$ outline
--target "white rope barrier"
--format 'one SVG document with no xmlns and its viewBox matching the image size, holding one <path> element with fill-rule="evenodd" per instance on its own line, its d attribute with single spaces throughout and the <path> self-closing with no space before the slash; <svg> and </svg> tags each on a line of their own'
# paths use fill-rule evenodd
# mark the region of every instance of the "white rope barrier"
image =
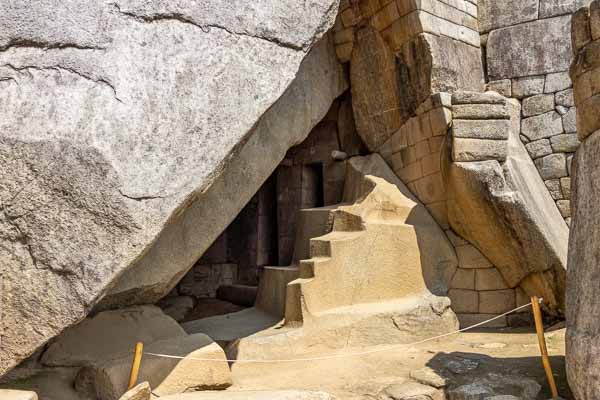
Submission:
<svg viewBox="0 0 600 400">
<path fill-rule="evenodd" d="M 269 360 L 249 359 L 230 359 L 198 358 L 163 354 L 157 353 L 145 352 L 142 354 L 150 356 L 174 359 L 189 360 L 208 362 L 255 363 L 286 363 L 297 362 L 316 361 L 333 359 L 360 356 L 386 351 L 397 348 L 413 346 L 447 337 L 473 329 L 481 326 L 512 313 L 532 305 L 531 302 L 515 308 L 509 311 L 468 327 L 444 334 L 406 344 L 399 344 L 360 352 L 339 354 L 334 354 L 325 356 L 305 358 Z M 541 303 L 543 299 L 538 300 Z"/>
</svg>

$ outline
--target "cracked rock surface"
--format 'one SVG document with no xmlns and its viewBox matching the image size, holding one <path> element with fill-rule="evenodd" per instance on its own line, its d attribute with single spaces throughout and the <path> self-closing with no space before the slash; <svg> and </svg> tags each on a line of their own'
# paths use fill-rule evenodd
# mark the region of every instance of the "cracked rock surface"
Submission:
<svg viewBox="0 0 600 400">
<path fill-rule="evenodd" d="M 163 296 L 244 205 L 292 145 L 302 140 L 327 111 L 330 102 L 347 87 L 325 31 L 333 25 L 338 6 L 338 0 L 230 1 L 117 0 L 92 2 L 80 0 L 11 0 L 0 2 L 0 344 L 0 376 L 66 327 L 80 321 L 111 288 L 120 286 L 105 304 L 151 302 Z M 269 113 L 283 100 L 299 100 L 293 129 L 274 135 L 273 128 L 288 128 Z M 252 158 L 267 139 L 276 141 L 255 171 L 238 172 L 231 169 L 239 157 Z M 144 277 L 139 285 L 117 283 L 123 272 L 136 263 L 163 271 L 163 275 Z M 231 198 L 219 198 L 227 173 L 249 186 Z M 320 91 L 318 99 L 307 87 L 312 76 L 318 76 Z M 177 219 L 196 206 L 196 217 L 211 214 L 213 219 Z M 208 202 L 206 196 L 221 200 L 219 204 Z"/>
</svg>

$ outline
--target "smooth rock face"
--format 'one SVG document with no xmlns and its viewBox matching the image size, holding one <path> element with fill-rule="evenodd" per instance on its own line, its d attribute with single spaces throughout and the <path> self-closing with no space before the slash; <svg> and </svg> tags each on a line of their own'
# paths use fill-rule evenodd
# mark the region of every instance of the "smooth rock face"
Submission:
<svg viewBox="0 0 600 400">
<path fill-rule="evenodd" d="M 201 3 L 122 0 L 111 2 L 47 1 L 7 1 L 0 3 L 0 76 L 0 168 L 2 172 L 0 230 L 2 288 L 0 376 L 64 328 L 82 319 L 122 272 L 143 254 L 134 276 L 141 279 L 119 284 L 112 302 L 152 302 L 162 297 L 229 223 L 284 156 L 290 146 L 302 140 L 326 112 L 332 100 L 346 87 L 329 41 L 324 42 L 295 82 L 300 66 L 308 51 L 332 25 L 339 5 L 337 0 L 232 2 L 206 1 Z M 283 101 L 293 98 L 295 110 L 277 110 L 277 101 L 285 94 Z M 263 152 L 261 144 L 270 139 L 274 143 L 269 152 Z M 243 187 L 226 197 L 224 187 Z M 250 168 L 245 167 L 248 160 L 261 160 Z M 310 90 L 310 84 L 320 85 L 318 94 Z"/>
<path fill-rule="evenodd" d="M 487 58 L 488 72 L 491 80 L 495 80 L 512 77 L 528 76 L 565 71 L 569 68 L 571 56 L 570 30 L 570 16 L 561 16 L 555 18 L 551 18 L 499 29 L 491 32 L 488 39 L 487 52 Z M 540 40 L 543 36 L 544 40 Z"/>
<path fill-rule="evenodd" d="M 97 362 L 111 357 L 118 353 L 131 352 L 138 341 L 149 343 L 159 340 L 178 337 L 187 335 L 182 327 L 158 308 L 154 306 L 138 306 L 126 309 L 104 312 L 86 319 L 79 324 L 65 330 L 49 347 L 42 356 L 42 362 L 49 366 L 82 366 L 91 362 Z"/>
<path fill-rule="evenodd" d="M 600 311 L 598 276 L 600 272 L 598 261 L 600 257 L 600 247 L 596 245 L 600 239 L 600 214 L 598 199 L 598 188 L 600 184 L 600 134 L 596 132 L 583 141 L 576 154 L 575 167 L 572 177 L 572 216 L 569 252 L 566 299 L 567 309 L 566 349 L 567 373 L 570 386 L 578 400 L 590 400 L 600 398 L 600 324 L 597 316 Z"/>
</svg>

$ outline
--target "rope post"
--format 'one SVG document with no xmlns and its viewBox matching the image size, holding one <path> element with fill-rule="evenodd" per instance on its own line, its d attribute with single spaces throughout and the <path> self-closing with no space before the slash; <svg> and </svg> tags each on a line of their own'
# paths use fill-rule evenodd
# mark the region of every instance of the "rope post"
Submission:
<svg viewBox="0 0 600 400">
<path fill-rule="evenodd" d="M 549 358 L 544 333 L 544 329 L 542 319 L 542 313 L 540 307 L 540 299 L 536 296 L 532 296 L 531 301 L 532 307 L 538 340 L 542 358 L 542 362 L 551 391 L 553 399 L 559 399 L 558 391 L 555 382 Z"/>
<path fill-rule="evenodd" d="M 136 385 L 138 377 L 139 370 L 141 363 L 142 356 L 143 350 L 143 342 L 137 342 L 135 346 L 134 355 L 129 379 L 128 390 L 132 389 Z"/>
</svg>

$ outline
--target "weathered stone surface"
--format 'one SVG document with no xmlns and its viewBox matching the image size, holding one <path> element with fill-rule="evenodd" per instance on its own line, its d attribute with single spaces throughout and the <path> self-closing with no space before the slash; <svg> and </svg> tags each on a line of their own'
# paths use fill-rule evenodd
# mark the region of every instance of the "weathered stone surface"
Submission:
<svg viewBox="0 0 600 400">
<path fill-rule="evenodd" d="M 432 368 L 426 367 L 421 369 L 412 371 L 410 373 L 410 377 L 420 383 L 426 385 L 436 388 L 442 388 L 446 386 L 451 380 L 447 378 L 442 376 Z"/>
<path fill-rule="evenodd" d="M 470 269 L 458 268 L 451 282 L 450 287 L 456 289 L 460 289 L 475 290 L 475 269 Z"/>
<path fill-rule="evenodd" d="M 554 152 L 564 152 L 566 153 L 571 152 L 575 152 L 579 146 L 580 142 L 576 133 L 572 133 L 570 134 L 564 134 L 553 136 L 550 140 L 552 148 Z"/>
<path fill-rule="evenodd" d="M 479 310 L 478 305 L 479 301 L 478 296 L 478 292 L 474 290 L 455 289 L 451 289 L 448 294 L 451 300 L 452 304 L 452 309 L 457 313 L 477 313 Z"/>
<path fill-rule="evenodd" d="M 475 271 L 475 289 L 479 291 L 497 290 L 508 289 L 508 287 L 503 278 L 499 272 L 496 268 L 488 268 L 486 269 L 479 269 Z M 480 312 L 486 312 L 485 310 Z"/>
<path fill-rule="evenodd" d="M 452 158 L 454 162 L 495 160 L 503 160 L 506 158 L 507 150 L 507 140 L 493 140 L 462 138 L 452 138 Z"/>
<path fill-rule="evenodd" d="M 143 356 L 143 367 L 139 372 L 139 380 L 148 382 L 152 388 L 152 392 L 158 396 L 162 397 L 187 391 L 224 389 L 232 384 L 231 375 L 223 349 L 203 333 L 163 340 L 148 344 L 145 349 L 145 353 L 153 353 L 166 354 L 184 358 L 178 359 L 159 357 L 147 354 Z M 75 386 L 76 390 L 86 395 L 108 400 L 118 400 L 127 390 L 129 374 L 131 367 L 131 351 L 100 362 L 94 362 L 82 368 L 76 377 Z M 220 362 L 193 360 L 195 358 L 217 360 Z"/>
<path fill-rule="evenodd" d="M 142 382 L 129 390 L 118 399 L 121 400 L 151 400 L 151 388 L 148 382 Z"/>
<path fill-rule="evenodd" d="M 527 0 L 523 1 L 513 0 L 500 1 L 492 0 L 479 0 L 477 4 L 478 6 L 478 15 L 480 32 L 488 32 L 492 30 L 534 20 L 538 18 L 538 5 L 539 1 L 535 0 Z"/>
<path fill-rule="evenodd" d="M 568 218 L 571 217 L 571 205 L 569 200 L 558 200 L 556 203 L 559 210 L 561 214 L 564 218 Z"/>
<path fill-rule="evenodd" d="M 495 80 L 508 78 L 545 74 L 565 71 L 569 68 L 571 56 L 571 48 L 570 35 L 571 31 L 570 16 L 562 16 L 560 17 L 544 19 L 492 31 L 489 35 L 487 49 L 487 62 L 490 79 Z M 538 40 L 542 36 L 544 40 Z"/>
<path fill-rule="evenodd" d="M 513 123 L 508 142 L 508 157 L 502 166 L 498 161 L 468 162 L 452 163 L 448 173 L 448 219 L 453 230 L 472 243 L 485 254 L 492 264 L 496 266 L 509 287 L 514 287 L 521 283 L 529 294 L 535 294 L 546 298 L 549 312 L 564 313 L 564 281 L 568 235 L 568 230 L 563 219 L 518 136 L 519 124 L 517 108 L 513 113 Z"/>
<path fill-rule="evenodd" d="M 561 0 L 540 0 L 539 9 L 539 18 L 547 18 L 556 16 L 561 15 L 573 13 L 581 7 L 585 6 L 591 0 L 567 0 L 569 1 Z"/>
<path fill-rule="evenodd" d="M 448 400 L 492 399 L 496 396 L 504 397 L 509 395 L 509 399 L 513 396 L 521 400 L 535 400 L 541 390 L 541 386 L 533 379 L 521 376 L 491 373 L 489 373 L 484 376 L 478 378 L 476 383 L 466 384 L 452 389 L 447 392 Z"/>
<path fill-rule="evenodd" d="M 566 134 L 567 133 L 577 133 L 577 128 L 576 121 L 577 115 L 576 108 L 572 106 L 563 116 L 562 114 L 563 128 Z"/>
<path fill-rule="evenodd" d="M 515 293 L 513 289 L 503 290 L 481 291 L 479 294 L 479 312 L 490 314 L 499 314 L 507 312 L 515 308 Z"/>
<path fill-rule="evenodd" d="M 444 393 L 433 387 L 419 383 L 413 382 L 404 382 L 406 383 L 391 385 L 384 389 L 381 395 L 386 396 L 382 398 L 393 400 L 420 400 L 422 399 L 441 400 L 445 399 Z"/>
<path fill-rule="evenodd" d="M 522 98 L 539 94 L 543 93 L 544 89 L 545 82 L 545 78 L 542 74 L 541 76 L 536 76 L 517 78 L 512 80 L 512 93 L 513 97 L 518 98 Z"/>
<path fill-rule="evenodd" d="M 568 175 L 566 163 L 566 157 L 564 153 L 556 153 L 534 160 L 536 166 L 539 171 L 540 175 L 544 180 L 564 177 Z"/>
<path fill-rule="evenodd" d="M 560 185 L 564 199 L 570 199 L 571 197 L 571 179 L 570 177 L 560 178 Z"/>
<path fill-rule="evenodd" d="M 492 81 L 487 83 L 486 88 L 489 91 L 495 91 L 503 96 L 510 97 L 512 96 L 512 84 L 510 79 L 502 79 L 504 80 Z"/>
<path fill-rule="evenodd" d="M 588 400 L 600 398 L 600 326 L 599 319 L 594 317 L 600 313 L 600 286 L 596 284 L 600 268 L 598 261 L 600 257 L 600 247 L 596 245 L 600 240 L 600 212 L 598 200 L 600 183 L 600 134 L 596 133 L 587 138 L 580 146 L 576 154 L 576 166 L 572 176 L 573 183 L 571 237 L 570 235 L 567 289 L 566 294 L 567 314 L 566 347 L 567 375 L 571 389 L 577 399 Z"/>
<path fill-rule="evenodd" d="M 553 199 L 558 200 L 563 198 L 563 193 L 561 189 L 560 180 L 561 179 L 549 179 L 544 182 Z"/>
<path fill-rule="evenodd" d="M 465 120 L 498 120 L 502 119 L 506 120 L 509 119 L 508 111 L 506 105 L 496 104 L 467 104 L 463 105 L 453 105 L 452 110 L 454 119 Z"/>
<path fill-rule="evenodd" d="M 521 133 L 533 141 L 544 138 L 547 138 L 559 134 L 563 132 L 562 120 L 561 115 L 554 111 L 553 111 L 536 116 L 523 119 L 522 124 Z"/>
<path fill-rule="evenodd" d="M 346 87 L 330 41 L 321 53 L 332 57 L 304 64 L 304 72 L 297 73 L 308 51 L 334 23 L 338 1 L 238 3 L 145 3 L 128 0 L 95 4 L 74 0 L 67 4 L 58 1 L 6 3 L 0 4 L 0 103 L 3 109 L 0 161 L 4 179 L 0 194 L 3 203 L 2 230 L 11 234 L 1 239 L 5 262 L 2 266 L 3 284 L 2 347 L 0 351 L 0 375 L 70 324 L 81 320 L 115 279 L 137 259 L 133 280 L 117 286 L 132 301 L 152 302 L 165 295 L 228 224 L 279 163 L 290 146 L 302 140 L 326 112 L 332 100 Z M 283 95 L 295 97 L 294 107 L 284 112 L 276 106 Z M 235 195 L 225 201 L 223 181 L 228 178 L 228 187 L 239 187 Z M 266 153 L 260 142 L 276 143 Z M 252 168 L 245 167 L 244 156 L 253 160 Z M 319 86 L 319 94 L 308 90 L 312 84 Z"/>
<path fill-rule="evenodd" d="M 452 128 L 454 137 L 461 138 L 506 140 L 508 137 L 508 132 L 510 128 L 510 121 L 506 119 L 480 119 L 468 120 L 454 119 Z M 453 114 L 455 109 L 463 106 L 453 106 Z"/>
<path fill-rule="evenodd" d="M 356 33 L 356 40 L 352 54 L 350 74 L 352 93 L 352 102 L 357 131 L 370 151 L 376 151 L 401 125 L 404 116 L 399 106 L 400 102 L 398 95 L 399 91 L 396 73 L 396 61 L 393 53 L 378 32 L 373 27 L 363 27 Z"/>
<path fill-rule="evenodd" d="M 0 399 L 3 400 L 38 400 L 37 393 L 29 391 L 11 390 L 0 389 Z"/>
<path fill-rule="evenodd" d="M 532 159 L 536 159 L 553 153 L 552 148 L 550 144 L 550 139 L 541 139 L 526 144 L 525 146 Z"/>
<path fill-rule="evenodd" d="M 491 268 L 492 265 L 488 259 L 476 248 L 470 244 L 464 244 L 456 247 L 456 251 L 459 263 L 460 268 L 472 269 Z"/>
<path fill-rule="evenodd" d="M 559 72 L 557 73 L 552 73 L 547 75 L 545 80 L 544 93 L 554 93 L 563 90 L 568 89 L 571 85 L 571 80 L 568 72 Z"/>
<path fill-rule="evenodd" d="M 107 311 L 86 319 L 79 324 L 64 331 L 49 347 L 42 356 L 42 363 L 51 366 L 81 366 L 91 362 L 104 360 L 118 353 L 130 352 L 138 341 L 148 343 L 164 339 L 185 336 L 185 332 L 181 326 L 155 306 L 137 306 L 126 309 L 111 311 Z"/>
<path fill-rule="evenodd" d="M 554 94 L 547 94 L 543 95 L 537 95 L 530 97 L 524 99 L 522 105 L 522 112 L 524 117 L 528 117 L 537 115 L 545 113 L 551 111 L 555 108 L 554 98 Z"/>
<path fill-rule="evenodd" d="M 557 93 L 556 92 L 555 98 L 556 104 L 559 105 L 566 107 L 572 107 L 575 105 L 573 95 L 573 89 L 566 89 L 568 90 L 561 91 Z"/>
<path fill-rule="evenodd" d="M 451 100 L 453 105 L 468 105 L 473 106 L 477 104 L 493 104 L 506 105 L 506 99 L 502 96 L 497 93 L 493 92 L 487 92 L 483 93 L 471 91 L 462 90 L 452 94 Z"/>
</svg>

